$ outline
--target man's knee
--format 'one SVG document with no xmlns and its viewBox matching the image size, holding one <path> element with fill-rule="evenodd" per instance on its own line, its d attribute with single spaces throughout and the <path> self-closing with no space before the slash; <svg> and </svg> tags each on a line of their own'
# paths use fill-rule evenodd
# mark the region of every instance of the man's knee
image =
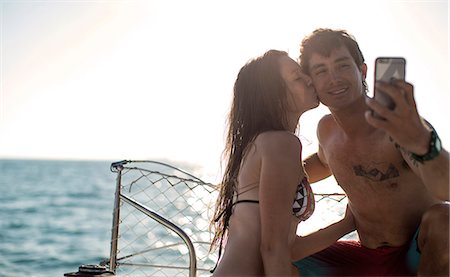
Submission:
<svg viewBox="0 0 450 277">
<path fill-rule="evenodd" d="M 439 243 L 447 249 L 448 249 L 449 235 L 449 217 L 450 205 L 446 204 L 436 204 L 426 211 L 422 218 L 419 236 L 419 248 L 423 247 L 425 243 L 432 241 Z"/>
<path fill-rule="evenodd" d="M 448 235 L 449 223 L 449 217 L 450 205 L 442 203 L 443 204 L 438 204 L 434 205 L 429 209 L 425 212 L 422 218 L 421 228 L 424 227 L 439 227 L 438 229 L 443 231 L 447 230 L 446 232 Z"/>
<path fill-rule="evenodd" d="M 422 252 L 418 275 L 422 276 L 439 275 L 448 276 L 449 256 L 449 214 L 450 206 L 447 204 L 438 204 L 433 206 L 423 215 L 419 233 L 418 243 L 420 251 Z"/>
</svg>

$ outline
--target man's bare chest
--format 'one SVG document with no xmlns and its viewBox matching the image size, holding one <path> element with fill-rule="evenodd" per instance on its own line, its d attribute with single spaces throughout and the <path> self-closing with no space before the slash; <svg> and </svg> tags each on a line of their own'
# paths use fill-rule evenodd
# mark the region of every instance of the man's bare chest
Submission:
<svg viewBox="0 0 450 277">
<path fill-rule="evenodd" d="M 341 186 L 358 185 L 363 185 L 386 184 L 393 188 L 403 176 L 409 172 L 409 168 L 398 149 L 391 142 L 384 140 L 378 141 L 373 140 L 365 142 L 354 143 L 347 141 L 328 143 L 324 150 L 328 164 L 334 176 Z"/>
</svg>

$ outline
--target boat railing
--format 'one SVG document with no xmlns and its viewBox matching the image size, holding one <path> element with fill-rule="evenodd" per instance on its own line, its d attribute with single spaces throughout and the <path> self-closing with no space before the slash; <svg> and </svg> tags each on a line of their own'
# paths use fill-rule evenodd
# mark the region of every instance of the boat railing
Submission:
<svg viewBox="0 0 450 277">
<path fill-rule="evenodd" d="M 214 206 L 218 193 L 215 185 L 205 182 L 191 174 L 168 164 L 154 161 L 133 161 L 125 160 L 111 164 L 111 169 L 116 175 L 116 188 L 113 215 L 110 258 L 105 263 L 113 273 L 119 276 L 209 276 L 217 260 L 217 253 L 209 251 L 212 234 L 209 228 L 209 222 L 212 217 Z M 330 209 L 339 218 L 345 210 L 345 196 L 341 193 L 316 194 L 317 209 L 321 207 L 319 202 L 323 203 L 327 210 L 329 222 Z"/>
</svg>

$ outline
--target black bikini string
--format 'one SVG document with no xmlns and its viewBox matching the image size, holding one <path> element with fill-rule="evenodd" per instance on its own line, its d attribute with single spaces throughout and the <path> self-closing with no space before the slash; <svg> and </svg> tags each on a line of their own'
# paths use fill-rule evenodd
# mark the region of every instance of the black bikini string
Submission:
<svg viewBox="0 0 450 277">
<path fill-rule="evenodd" d="M 221 219 L 222 216 L 225 216 L 225 221 L 223 230 L 224 230 L 221 236 L 219 247 L 219 249 L 218 258 L 214 268 L 209 273 L 213 273 L 217 267 L 222 253 L 223 239 L 224 233 L 225 235 L 225 230 L 227 230 L 229 224 L 229 220 L 231 216 L 233 206 L 239 203 L 259 203 L 259 201 L 257 200 L 239 200 L 234 203 L 231 203 L 231 202 L 227 205 L 226 209 L 221 212 L 214 221 L 217 222 Z"/>
</svg>

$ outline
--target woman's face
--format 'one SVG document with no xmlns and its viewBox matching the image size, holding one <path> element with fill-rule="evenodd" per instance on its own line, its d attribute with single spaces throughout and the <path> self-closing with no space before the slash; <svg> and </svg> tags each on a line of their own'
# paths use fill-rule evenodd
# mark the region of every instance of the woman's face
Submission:
<svg viewBox="0 0 450 277">
<path fill-rule="evenodd" d="M 303 113 L 303 112 L 316 107 L 320 104 L 314 88 L 312 84 L 312 80 L 306 75 L 301 72 L 299 64 L 292 59 L 286 56 L 280 58 L 281 75 L 286 84 L 288 101 L 289 107 L 289 111 Z"/>
</svg>

